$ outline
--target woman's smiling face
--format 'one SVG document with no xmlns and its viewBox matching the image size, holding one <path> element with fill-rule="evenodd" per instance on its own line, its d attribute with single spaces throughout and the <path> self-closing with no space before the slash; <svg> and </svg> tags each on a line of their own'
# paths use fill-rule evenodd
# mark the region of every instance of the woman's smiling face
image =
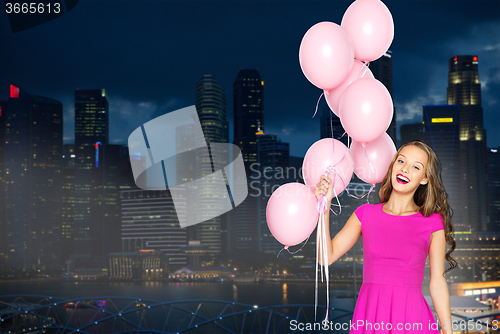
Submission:
<svg viewBox="0 0 500 334">
<path fill-rule="evenodd" d="M 427 183 L 428 181 L 426 177 L 426 170 L 428 159 L 426 152 L 415 146 L 411 145 L 403 148 L 400 152 L 392 167 L 392 171 L 391 180 L 393 189 L 402 193 L 413 193 L 419 186 Z"/>
</svg>

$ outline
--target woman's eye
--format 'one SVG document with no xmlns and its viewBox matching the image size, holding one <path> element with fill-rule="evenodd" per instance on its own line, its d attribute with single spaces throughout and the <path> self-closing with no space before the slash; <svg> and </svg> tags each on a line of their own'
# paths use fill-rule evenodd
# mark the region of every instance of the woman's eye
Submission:
<svg viewBox="0 0 500 334">
<path fill-rule="evenodd" d="M 398 162 L 403 163 L 403 161 L 402 160 L 398 160 Z"/>
<path fill-rule="evenodd" d="M 416 166 L 413 167 L 417 170 L 420 170 L 420 168 Z"/>
</svg>

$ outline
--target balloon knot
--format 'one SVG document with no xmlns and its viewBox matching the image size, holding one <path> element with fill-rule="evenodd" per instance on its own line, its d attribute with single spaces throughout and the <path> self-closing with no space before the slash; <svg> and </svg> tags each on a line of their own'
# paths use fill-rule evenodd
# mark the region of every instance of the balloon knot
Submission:
<svg viewBox="0 0 500 334">
<path fill-rule="evenodd" d="M 289 250 L 287 249 L 290 247 L 286 246 L 284 248 L 285 250 Z"/>
</svg>

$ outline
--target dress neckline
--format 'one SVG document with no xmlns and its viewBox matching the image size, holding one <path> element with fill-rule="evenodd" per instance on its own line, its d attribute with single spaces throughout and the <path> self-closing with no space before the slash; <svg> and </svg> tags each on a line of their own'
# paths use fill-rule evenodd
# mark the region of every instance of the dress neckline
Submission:
<svg viewBox="0 0 500 334">
<path fill-rule="evenodd" d="M 413 214 L 407 215 L 394 215 L 390 214 L 385 211 L 384 212 L 383 205 L 386 203 L 384 202 L 383 202 L 379 204 L 380 206 L 380 210 L 385 214 L 389 216 L 396 217 L 409 217 L 414 216 L 420 214 L 420 212 L 417 212 Z"/>
</svg>

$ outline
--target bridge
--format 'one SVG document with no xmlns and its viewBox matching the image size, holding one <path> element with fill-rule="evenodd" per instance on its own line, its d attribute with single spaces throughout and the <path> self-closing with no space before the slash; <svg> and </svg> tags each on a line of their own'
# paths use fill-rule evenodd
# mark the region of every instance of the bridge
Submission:
<svg viewBox="0 0 500 334">
<path fill-rule="evenodd" d="M 325 316 L 326 306 L 318 304 L 315 322 L 315 305 L 281 305 L 261 307 L 234 302 L 218 300 L 184 300 L 169 302 L 163 302 L 154 300 L 111 296 L 101 296 L 89 298 L 71 299 L 34 295 L 0 295 L 0 333 L 7 333 L 167 333 L 288 333 L 305 332 L 316 333 L 348 333 L 348 330 L 342 330 L 340 325 L 349 323 L 352 318 L 352 311 L 336 308 L 329 306 L 329 326 L 319 326 Z M 334 330 L 334 324 L 338 326 L 339 330 Z"/>
</svg>

